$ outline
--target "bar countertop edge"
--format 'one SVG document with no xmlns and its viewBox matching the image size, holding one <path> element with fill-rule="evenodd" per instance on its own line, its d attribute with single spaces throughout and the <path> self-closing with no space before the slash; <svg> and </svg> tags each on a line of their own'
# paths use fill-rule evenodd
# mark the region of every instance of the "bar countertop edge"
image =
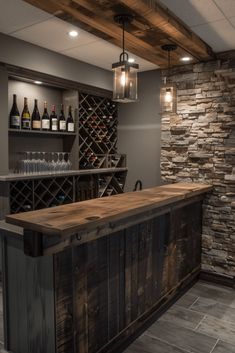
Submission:
<svg viewBox="0 0 235 353">
<path fill-rule="evenodd" d="M 59 206 L 52 208 L 10 215 L 6 216 L 6 222 L 34 232 L 42 233 L 49 236 L 54 235 L 59 236 L 63 238 L 77 233 L 81 231 L 95 229 L 105 224 L 140 214 L 144 212 L 163 207 L 169 206 L 179 201 L 185 200 L 207 192 L 212 189 L 212 185 L 197 183 L 174 183 L 150 188 L 135 192 L 129 192 L 117 195 L 102 198 L 98 198 L 80 202 Z"/>
</svg>

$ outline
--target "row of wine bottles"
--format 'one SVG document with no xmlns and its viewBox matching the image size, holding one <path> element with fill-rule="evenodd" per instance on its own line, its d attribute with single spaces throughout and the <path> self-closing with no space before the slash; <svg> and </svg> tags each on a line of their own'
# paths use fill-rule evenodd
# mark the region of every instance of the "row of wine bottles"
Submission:
<svg viewBox="0 0 235 353">
<path fill-rule="evenodd" d="M 74 120 L 72 114 L 72 108 L 70 105 L 67 119 L 65 118 L 63 104 L 61 105 L 61 109 L 59 117 L 57 115 L 55 109 L 55 105 L 52 105 L 52 110 L 50 116 L 48 113 L 46 100 L 44 103 L 44 110 L 41 118 L 38 106 L 38 101 L 36 98 L 34 101 L 34 107 L 33 112 L 31 117 L 28 106 L 28 100 L 25 96 L 24 101 L 24 105 L 21 116 L 17 106 L 17 98 L 16 94 L 13 94 L 13 102 L 9 117 L 10 123 L 10 128 L 14 129 L 35 130 L 39 130 L 57 132 L 55 131 L 66 132 L 75 132 L 75 127 Z"/>
</svg>

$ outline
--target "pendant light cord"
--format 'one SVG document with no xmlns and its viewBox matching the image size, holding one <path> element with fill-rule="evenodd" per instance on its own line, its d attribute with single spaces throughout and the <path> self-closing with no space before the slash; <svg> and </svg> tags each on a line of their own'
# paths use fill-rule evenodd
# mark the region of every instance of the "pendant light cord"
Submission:
<svg viewBox="0 0 235 353">
<path fill-rule="evenodd" d="M 122 21 L 122 53 L 120 55 L 120 61 L 128 61 L 129 56 L 127 52 L 125 50 L 125 26 L 126 22 L 124 18 Z"/>
<path fill-rule="evenodd" d="M 170 69 L 170 49 L 168 52 L 168 75 L 169 77 Z"/>
<path fill-rule="evenodd" d="M 125 34 L 124 36 L 125 28 L 125 21 L 123 21 L 123 29 L 122 27 L 123 32 L 122 35 L 123 33 L 122 37 L 123 47 L 123 55 L 125 52 Z"/>
</svg>

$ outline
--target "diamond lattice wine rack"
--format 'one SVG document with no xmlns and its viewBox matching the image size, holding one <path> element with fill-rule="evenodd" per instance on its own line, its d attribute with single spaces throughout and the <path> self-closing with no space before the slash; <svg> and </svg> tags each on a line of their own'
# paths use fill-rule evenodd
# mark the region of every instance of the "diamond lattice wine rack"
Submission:
<svg viewBox="0 0 235 353">
<path fill-rule="evenodd" d="M 64 204 L 81 201 L 98 197 L 98 189 L 97 178 L 92 175 L 81 176 L 77 175 L 75 176 L 70 176 L 43 178 L 32 180 L 22 180 L 10 182 L 10 213 L 16 213 L 40 209 L 57 206 Z"/>
<path fill-rule="evenodd" d="M 80 169 L 101 168 L 106 166 L 107 155 L 116 153 L 117 149 L 116 145 L 117 143 L 117 104 L 113 102 L 108 98 L 100 97 L 81 93 L 79 96 L 79 144 L 80 148 L 79 155 L 79 165 Z"/>
</svg>

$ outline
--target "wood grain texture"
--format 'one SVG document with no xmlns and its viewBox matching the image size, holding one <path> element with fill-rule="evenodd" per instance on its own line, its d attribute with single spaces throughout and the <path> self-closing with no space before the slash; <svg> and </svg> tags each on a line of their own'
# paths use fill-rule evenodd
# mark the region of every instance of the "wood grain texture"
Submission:
<svg viewBox="0 0 235 353">
<path fill-rule="evenodd" d="M 157 187 L 137 192 L 131 192 L 113 196 L 60 206 L 49 209 L 39 210 L 15 215 L 7 216 L 6 221 L 12 224 L 19 225 L 26 229 L 44 233 L 44 235 L 58 235 L 64 237 L 72 235 L 84 230 L 93 230 L 105 225 L 109 222 L 122 219 L 125 217 L 137 215 L 144 211 L 148 211 L 175 203 L 179 201 L 185 200 L 204 193 L 212 189 L 210 186 L 205 184 L 183 183 Z"/>
<path fill-rule="evenodd" d="M 56 330 L 57 336 L 61 339 L 57 339 L 56 344 L 57 353 L 74 353 L 74 345 L 71 336 L 73 336 L 74 329 L 73 324 L 73 280 L 72 275 L 73 273 L 71 249 L 62 252 L 59 257 L 54 255 L 54 271 L 55 293 L 55 300 L 56 304 L 55 309 Z"/>
<path fill-rule="evenodd" d="M 22 242 L 20 238 L 6 237 L 5 252 L 4 292 L 5 300 L 5 321 L 7 329 L 6 346 L 10 351 L 20 353 L 39 353 L 43 352 L 47 353 L 51 353 L 55 351 L 54 303 L 54 299 L 53 262 L 51 257 L 47 257 L 33 258 L 25 256 L 22 250 Z"/>
<path fill-rule="evenodd" d="M 178 286 L 182 285 L 200 266 L 200 259 L 191 262 L 191 258 L 196 249 L 189 252 L 189 248 L 199 246 L 200 240 L 193 242 L 193 236 L 200 239 L 201 233 L 193 232 L 194 222 L 200 223 L 195 229 L 200 229 L 201 219 L 201 212 L 195 213 L 195 221 L 189 217 L 191 211 L 190 207 L 182 207 L 172 213 L 168 212 L 159 216 L 146 221 L 139 219 L 139 223 L 117 232 L 113 232 L 109 237 L 103 237 L 78 246 L 71 247 L 55 255 L 56 262 L 55 271 L 55 288 L 57 292 L 55 305 L 57 314 L 56 331 L 57 349 L 60 348 L 59 353 L 66 353 L 70 352 L 79 353 L 111 352 L 116 349 L 139 330 L 150 315 L 161 308 L 164 303 L 175 295 Z M 193 210 L 200 209 L 200 203 L 193 203 Z M 67 315 L 68 306 L 73 310 L 71 317 Z M 195 313 L 194 323 L 201 314 Z M 186 246 L 185 241 L 189 243 L 189 247 Z M 187 219 L 187 227 L 185 223 Z"/>
<path fill-rule="evenodd" d="M 124 0 L 104 1 L 82 0 L 66 0 L 62 1 L 52 0 L 24 0 L 27 2 L 63 20 L 78 26 L 93 34 L 122 48 L 122 32 L 121 27 L 113 21 L 114 14 L 126 13 L 131 12 L 135 16 L 133 21 L 130 25 L 126 26 L 125 45 L 127 50 L 161 67 L 167 67 L 167 56 L 160 47 L 164 44 L 175 43 L 179 45 L 177 50 L 172 55 L 172 62 L 175 66 L 180 64 L 179 58 L 186 54 L 190 53 L 194 59 L 194 63 L 198 60 L 210 60 L 214 55 L 211 48 L 204 42 L 187 26 L 165 7 L 153 1 L 147 0 Z"/>
</svg>

